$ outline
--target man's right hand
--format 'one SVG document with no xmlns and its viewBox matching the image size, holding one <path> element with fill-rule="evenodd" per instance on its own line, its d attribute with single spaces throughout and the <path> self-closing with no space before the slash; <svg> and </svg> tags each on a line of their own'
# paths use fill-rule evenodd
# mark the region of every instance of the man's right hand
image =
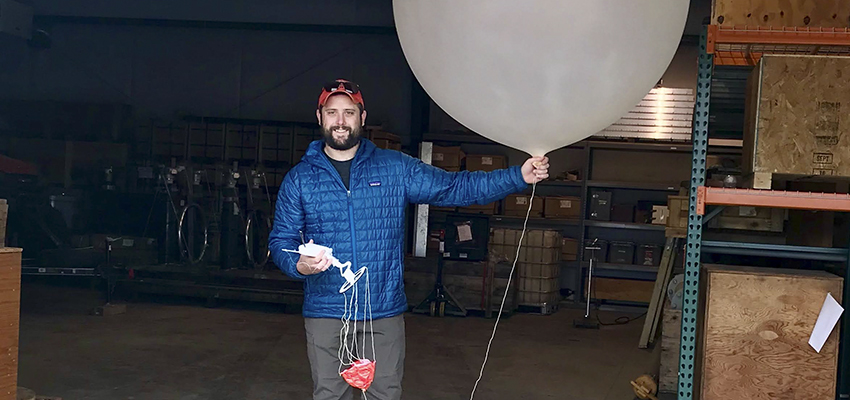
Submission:
<svg viewBox="0 0 850 400">
<path fill-rule="evenodd" d="M 301 275 L 313 275 L 324 271 L 332 264 L 329 258 L 325 257 L 325 252 L 321 251 L 316 257 L 301 255 L 297 263 L 296 268 Z M 308 243 L 313 243 L 312 238 Z"/>
</svg>

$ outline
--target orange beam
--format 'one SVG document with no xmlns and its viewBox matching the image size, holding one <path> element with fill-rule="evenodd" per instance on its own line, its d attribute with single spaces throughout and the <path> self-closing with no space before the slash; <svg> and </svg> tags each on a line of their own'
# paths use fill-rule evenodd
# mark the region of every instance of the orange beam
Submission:
<svg viewBox="0 0 850 400">
<path fill-rule="evenodd" d="M 835 28 L 783 27 L 755 27 L 747 26 L 723 27 L 710 25 L 707 32 L 709 44 L 707 52 L 713 55 L 716 44 L 759 44 L 794 45 L 850 46 L 850 28 Z"/>
<path fill-rule="evenodd" d="M 740 66 L 755 66 L 758 62 L 763 54 L 764 53 L 749 53 L 738 51 L 715 51 L 714 61 L 715 65 Z"/>
<path fill-rule="evenodd" d="M 765 207 L 778 208 L 850 212 L 850 195 L 844 194 L 808 192 L 798 192 L 763 190 L 724 188 L 700 186 L 697 191 L 697 212 L 700 216 L 705 214 L 705 206 L 709 204 L 716 205 Z"/>
</svg>

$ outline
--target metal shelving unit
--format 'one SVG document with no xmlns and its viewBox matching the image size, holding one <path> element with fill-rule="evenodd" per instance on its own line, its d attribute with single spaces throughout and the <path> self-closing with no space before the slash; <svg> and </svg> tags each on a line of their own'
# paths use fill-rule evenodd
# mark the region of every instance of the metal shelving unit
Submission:
<svg viewBox="0 0 850 400">
<path fill-rule="evenodd" d="M 678 400 L 694 399 L 694 383 L 700 275 L 702 253 L 718 253 L 844 262 L 849 272 L 845 277 L 844 304 L 848 304 L 850 286 L 850 250 L 841 248 L 825 248 L 732 242 L 702 241 L 705 205 L 739 205 L 820 210 L 850 211 L 850 197 L 844 195 L 771 191 L 767 190 L 721 189 L 705 187 L 706 159 L 709 143 L 709 112 L 715 66 L 754 66 L 764 53 L 850 55 L 850 29 L 723 27 L 708 25 L 701 36 L 696 99 L 694 109 L 692 158 L 692 172 L 690 184 L 689 228 L 687 234 L 684 295 L 682 307 L 678 393 Z M 850 318 L 844 316 L 839 364 L 840 380 L 838 387 L 839 398 L 850 398 Z"/>
</svg>

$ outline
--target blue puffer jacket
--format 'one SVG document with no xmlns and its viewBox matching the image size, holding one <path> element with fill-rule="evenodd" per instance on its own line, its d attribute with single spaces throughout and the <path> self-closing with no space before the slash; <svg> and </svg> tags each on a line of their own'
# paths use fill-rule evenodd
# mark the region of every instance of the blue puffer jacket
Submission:
<svg viewBox="0 0 850 400">
<path fill-rule="evenodd" d="M 346 190 L 338 173 L 324 153 L 322 141 L 312 142 L 302 160 L 285 177 L 279 190 L 273 228 L 268 242 L 274 262 L 286 275 L 304 280 L 304 295 L 303 316 L 310 318 L 342 318 L 345 308 L 345 296 L 338 291 L 345 281 L 334 266 L 317 275 L 305 276 L 296 271 L 299 254 L 281 251 L 285 249 L 295 250 L 302 243 L 300 230 L 306 242 L 312 239 L 315 243 L 332 248 L 334 255 L 342 262 L 352 261 L 353 272 L 366 265 L 369 275 L 371 314 L 373 319 L 395 316 L 406 311 L 408 307 L 403 284 L 404 256 L 403 252 L 406 205 L 410 203 L 444 206 L 463 206 L 473 204 L 487 204 L 527 188 L 518 166 L 487 173 L 481 171 L 452 173 L 424 163 L 401 152 L 381 149 L 364 138 L 351 165 L 350 190 Z M 359 308 L 353 319 L 364 320 L 365 276 L 358 282 Z"/>
</svg>

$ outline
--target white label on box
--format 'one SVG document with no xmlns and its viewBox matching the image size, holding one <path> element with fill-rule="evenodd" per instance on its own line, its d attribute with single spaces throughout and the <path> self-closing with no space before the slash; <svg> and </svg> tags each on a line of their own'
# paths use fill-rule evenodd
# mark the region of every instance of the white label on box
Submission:
<svg viewBox="0 0 850 400">
<path fill-rule="evenodd" d="M 123 247 L 132 247 L 134 244 L 134 240 L 132 239 L 123 239 L 122 244 Z"/>
<path fill-rule="evenodd" d="M 471 226 L 467 225 L 462 225 L 457 227 L 458 235 L 458 241 L 463 242 L 472 240 Z"/>
<path fill-rule="evenodd" d="M 749 206 L 740 206 L 739 209 L 739 216 L 753 217 L 757 217 L 757 212 L 755 207 Z"/>
<path fill-rule="evenodd" d="M 442 153 L 433 153 L 432 156 L 433 161 L 443 161 L 444 159 L 444 154 Z"/>
<path fill-rule="evenodd" d="M 527 205 L 528 203 L 528 198 L 526 197 L 517 197 L 516 200 L 516 205 Z"/>
<path fill-rule="evenodd" d="M 571 208 L 571 206 L 572 202 L 569 200 L 560 200 L 560 208 Z"/>
<path fill-rule="evenodd" d="M 493 158 L 491 157 L 482 157 L 481 160 L 481 164 L 484 165 L 493 165 Z"/>
</svg>

